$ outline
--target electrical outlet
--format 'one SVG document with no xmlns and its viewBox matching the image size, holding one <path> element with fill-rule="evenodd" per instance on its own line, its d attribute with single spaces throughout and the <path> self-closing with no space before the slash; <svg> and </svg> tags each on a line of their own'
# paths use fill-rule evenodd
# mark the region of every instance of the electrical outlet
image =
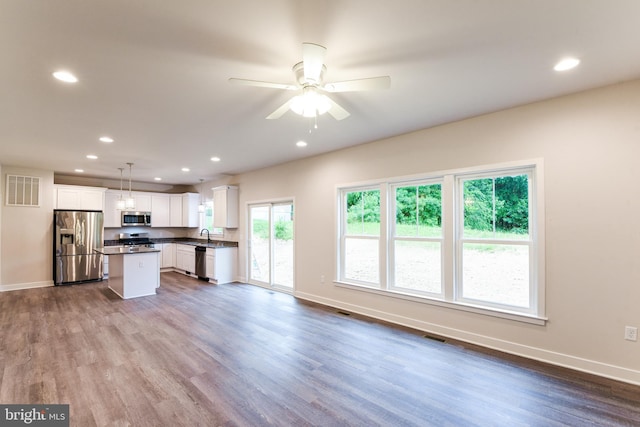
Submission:
<svg viewBox="0 0 640 427">
<path fill-rule="evenodd" d="M 326 276 L 322 275 L 320 277 L 320 283 L 323 284 L 325 283 L 325 277 Z"/>
<path fill-rule="evenodd" d="M 624 336 L 625 340 L 633 341 L 637 341 L 638 335 L 637 327 L 627 326 L 625 328 L 625 334 Z"/>
</svg>

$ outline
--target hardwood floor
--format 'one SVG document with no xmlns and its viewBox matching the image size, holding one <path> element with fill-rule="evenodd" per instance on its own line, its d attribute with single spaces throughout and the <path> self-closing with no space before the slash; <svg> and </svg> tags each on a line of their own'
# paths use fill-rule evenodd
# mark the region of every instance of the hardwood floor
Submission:
<svg viewBox="0 0 640 427">
<path fill-rule="evenodd" d="M 0 293 L 0 403 L 69 403 L 71 426 L 255 426 L 266 425 L 377 426 L 640 426 L 640 388 L 453 342 L 428 339 L 420 332 L 352 315 L 245 284 L 211 285 L 174 273 L 162 273 L 159 295 L 123 301 L 100 283 Z"/>
</svg>

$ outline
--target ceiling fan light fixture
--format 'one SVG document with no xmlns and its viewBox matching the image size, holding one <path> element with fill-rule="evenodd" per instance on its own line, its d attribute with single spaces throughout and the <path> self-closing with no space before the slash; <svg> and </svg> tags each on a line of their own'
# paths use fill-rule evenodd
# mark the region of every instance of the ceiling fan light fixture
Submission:
<svg viewBox="0 0 640 427">
<path fill-rule="evenodd" d="M 295 97 L 291 100 L 290 109 L 299 115 L 306 117 L 315 117 L 326 113 L 332 107 L 326 95 L 319 94 L 315 88 L 311 87 L 305 87 L 303 90 L 303 94 Z"/>
</svg>

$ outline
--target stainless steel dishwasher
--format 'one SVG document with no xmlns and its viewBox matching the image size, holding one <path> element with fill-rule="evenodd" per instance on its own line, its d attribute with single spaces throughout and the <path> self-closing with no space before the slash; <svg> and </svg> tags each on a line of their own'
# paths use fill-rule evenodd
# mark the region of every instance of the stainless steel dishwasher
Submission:
<svg viewBox="0 0 640 427">
<path fill-rule="evenodd" d="M 195 272 L 198 278 L 202 280 L 208 280 L 206 268 L 206 247 L 202 246 L 196 246 L 195 251 Z"/>
</svg>

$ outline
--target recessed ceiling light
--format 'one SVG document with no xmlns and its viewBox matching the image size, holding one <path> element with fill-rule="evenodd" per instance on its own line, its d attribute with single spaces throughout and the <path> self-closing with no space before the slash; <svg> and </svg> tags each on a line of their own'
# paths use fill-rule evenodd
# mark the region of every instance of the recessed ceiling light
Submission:
<svg viewBox="0 0 640 427">
<path fill-rule="evenodd" d="M 181 170 L 184 172 L 189 172 L 190 170 L 189 168 L 185 167 L 184 166 Z"/>
<path fill-rule="evenodd" d="M 64 82 L 70 83 L 74 83 L 78 82 L 78 80 L 76 76 L 71 73 L 67 71 L 60 70 L 53 73 L 53 76 L 57 79 Z"/>
<path fill-rule="evenodd" d="M 580 64 L 580 60 L 576 58 L 564 58 L 555 65 L 554 68 L 555 71 L 566 71 L 574 68 L 578 65 Z"/>
<path fill-rule="evenodd" d="M 212 156 L 210 160 L 214 162 L 219 162 L 221 159 L 219 157 L 215 156 L 213 158 Z"/>
<path fill-rule="evenodd" d="M 105 136 L 103 136 L 99 138 L 100 141 L 106 143 L 110 143 L 114 142 L 114 139 L 110 138 L 112 137 Z"/>
<path fill-rule="evenodd" d="M 156 181 L 160 181 L 163 179 L 160 177 L 155 177 L 154 180 Z"/>
<path fill-rule="evenodd" d="M 75 172 L 79 173 L 83 173 L 85 171 L 82 169 L 75 169 Z"/>
<path fill-rule="evenodd" d="M 90 154 L 85 157 L 88 159 L 94 160 L 99 158 L 98 157 L 97 155 L 96 155 Z"/>
<path fill-rule="evenodd" d="M 296 146 L 301 147 L 306 147 L 308 144 L 304 141 L 301 140 L 296 143 Z"/>
</svg>

